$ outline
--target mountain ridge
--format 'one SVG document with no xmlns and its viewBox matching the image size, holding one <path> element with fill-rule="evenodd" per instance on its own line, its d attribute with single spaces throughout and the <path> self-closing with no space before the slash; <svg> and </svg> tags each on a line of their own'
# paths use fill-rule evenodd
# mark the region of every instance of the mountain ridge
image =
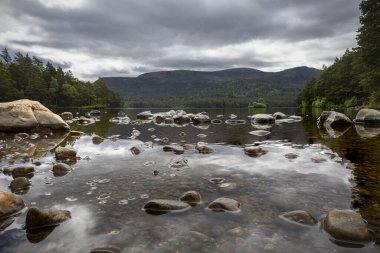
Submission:
<svg viewBox="0 0 380 253">
<path fill-rule="evenodd" d="M 159 106 L 159 101 L 153 100 L 172 99 L 171 105 L 168 101 L 160 102 L 166 106 L 182 106 L 192 100 L 212 98 L 216 101 L 213 91 L 217 91 L 218 97 L 225 100 L 229 104 L 228 100 L 239 100 L 239 106 L 245 107 L 249 101 L 260 98 L 270 98 L 273 94 L 280 95 L 282 93 L 287 96 L 291 93 L 298 93 L 306 84 L 309 79 L 319 73 L 318 69 L 302 66 L 275 72 L 267 72 L 251 68 L 235 68 L 211 71 L 177 70 L 149 72 L 140 75 L 136 77 L 102 77 L 110 89 L 125 97 L 130 106 L 136 106 L 136 101 L 141 106 L 145 101 L 148 106 Z M 295 105 L 296 94 L 292 94 L 287 101 L 283 102 L 284 106 Z M 268 101 L 268 105 L 278 105 L 272 101 Z M 231 92 L 236 95 L 230 95 Z"/>
</svg>

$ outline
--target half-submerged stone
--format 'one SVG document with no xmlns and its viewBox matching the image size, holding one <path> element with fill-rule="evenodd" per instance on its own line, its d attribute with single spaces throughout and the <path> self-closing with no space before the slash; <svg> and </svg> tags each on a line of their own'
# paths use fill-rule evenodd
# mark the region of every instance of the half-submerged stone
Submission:
<svg viewBox="0 0 380 253">
<path fill-rule="evenodd" d="M 256 146 L 249 146 L 244 148 L 244 151 L 246 155 L 254 157 L 258 157 L 263 155 L 267 153 L 268 152 L 260 147 Z"/>
<path fill-rule="evenodd" d="M 57 147 L 55 151 L 55 156 L 57 160 L 64 160 L 68 159 L 72 160 L 76 158 L 76 156 L 77 152 L 74 149 L 66 147 Z"/>
<path fill-rule="evenodd" d="M 380 124 L 380 111 L 373 109 L 361 109 L 357 114 L 355 119 L 354 121 L 355 123 L 374 124 Z"/>
<path fill-rule="evenodd" d="M 360 214 L 352 210 L 342 210 L 334 209 L 329 211 L 324 221 L 324 228 L 335 240 L 350 243 L 355 243 L 359 244 L 366 243 L 371 241 L 371 237 L 366 224 L 362 218 Z"/>
<path fill-rule="evenodd" d="M 31 207 L 28 211 L 26 217 L 26 223 L 25 225 L 27 229 L 37 229 L 47 227 L 55 226 L 71 218 L 71 214 L 70 211 L 65 210 L 51 209 L 40 209 L 36 207 Z"/>
<path fill-rule="evenodd" d="M 12 192 L 18 194 L 26 193 L 29 189 L 31 184 L 28 178 L 24 177 L 16 177 L 10 184 L 10 186 L 9 186 Z"/>
<path fill-rule="evenodd" d="M 54 176 L 56 176 L 57 177 L 66 175 L 70 170 L 71 172 L 71 167 L 68 165 L 64 163 L 58 163 L 54 165 L 52 169 Z"/>
<path fill-rule="evenodd" d="M 90 253 L 119 253 L 123 252 L 118 248 L 112 247 L 100 247 L 98 248 L 92 249 Z"/>
<path fill-rule="evenodd" d="M 178 211 L 184 211 L 190 208 L 190 204 L 180 201 L 176 200 L 160 199 L 153 199 L 144 205 L 144 210 L 149 213 L 158 213 L 156 214 Z"/>
<path fill-rule="evenodd" d="M 0 103 L 0 131 L 16 131 L 32 129 L 39 127 L 43 127 L 47 128 L 56 129 L 69 130 L 70 128 L 68 124 L 58 115 L 57 115 L 52 112 L 47 108 L 40 103 L 36 101 L 32 101 L 27 99 L 22 99 L 24 100 L 20 100 L 4 103 Z"/>
<path fill-rule="evenodd" d="M 214 151 L 211 147 L 207 146 L 207 144 L 203 142 L 198 142 L 196 145 L 195 149 L 200 153 L 204 154 L 208 154 L 213 152 Z"/>
<path fill-rule="evenodd" d="M 279 215 L 279 218 L 288 222 L 304 225 L 310 225 L 310 226 L 318 224 L 318 221 L 311 215 L 307 212 L 302 210 L 294 210 L 296 211 L 287 212 Z"/>
<path fill-rule="evenodd" d="M 33 177 L 35 170 L 33 166 L 30 166 L 26 165 L 28 166 L 23 166 L 17 167 L 12 170 L 12 174 L 13 178 L 22 177 Z"/>
<path fill-rule="evenodd" d="M 191 205 L 197 204 L 201 202 L 201 196 L 199 192 L 195 191 L 187 191 L 180 197 L 180 201 L 185 202 Z"/>
<path fill-rule="evenodd" d="M 0 190 L 0 219 L 3 219 L 8 217 L 17 213 L 25 207 L 23 200 L 19 197 L 13 194 L 6 192 Z"/>
<path fill-rule="evenodd" d="M 237 201 L 233 199 L 222 197 L 211 202 L 208 206 L 208 208 L 214 211 L 218 211 L 221 212 L 225 211 L 230 212 L 239 212 L 240 210 L 240 203 Z"/>
</svg>

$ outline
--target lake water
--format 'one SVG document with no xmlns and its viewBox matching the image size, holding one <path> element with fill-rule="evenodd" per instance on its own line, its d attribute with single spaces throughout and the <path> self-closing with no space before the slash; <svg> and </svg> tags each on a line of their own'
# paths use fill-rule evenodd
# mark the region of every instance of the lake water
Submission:
<svg viewBox="0 0 380 253">
<path fill-rule="evenodd" d="M 108 121 L 121 110 L 133 120 L 142 109 L 103 110 L 98 122 L 85 126 L 71 124 L 72 130 L 84 131 L 84 135 L 75 137 L 58 134 L 41 133 L 39 138 L 14 141 L 11 134 L 0 134 L 0 148 L 1 168 L 41 162 L 31 180 L 32 186 L 27 192 L 19 193 L 28 207 L 70 209 L 72 218 L 58 226 L 35 234 L 27 233 L 23 226 L 25 222 L 26 209 L 17 216 L 12 224 L 0 231 L 0 252 L 66 252 L 88 252 L 97 247 L 116 247 L 125 252 L 335 252 L 379 252 L 380 237 L 380 129 L 364 129 L 353 126 L 346 131 L 331 133 L 321 132 L 316 126 L 316 114 L 305 113 L 301 122 L 278 123 L 269 128 L 270 134 L 265 136 L 255 136 L 248 133 L 257 129 L 251 123 L 249 116 L 259 112 L 272 113 L 278 111 L 291 115 L 298 113 L 294 108 L 271 108 L 266 111 L 254 111 L 225 109 L 185 110 L 194 113 L 207 111 L 214 123 L 203 126 L 156 125 L 152 121 L 141 124 L 119 124 Z M 333 208 L 357 210 L 367 222 L 375 240 L 363 246 L 335 244 L 321 226 L 327 212 Z M 178 199 L 184 191 L 195 190 L 201 193 L 202 202 L 188 211 L 153 216 L 143 210 L 144 204 L 152 198 Z M 56 178 L 51 171 L 55 159 L 51 149 L 52 142 L 75 148 L 80 158 L 72 167 L 72 172 Z M 288 223 L 278 218 L 279 214 L 295 210 L 306 210 L 320 222 L 315 226 L 304 226 Z M 241 211 L 237 213 L 216 212 L 206 209 L 209 203 L 218 197 L 228 197 L 241 202 Z M 179 145 L 196 144 L 199 140 L 205 142 L 215 150 L 210 154 L 201 154 L 189 145 L 182 155 L 162 151 L 163 145 L 175 143 Z M 243 147 L 258 142 L 268 153 L 259 157 L 251 157 L 244 154 Z M 187 166 L 180 168 L 171 168 L 170 163 L 175 156 L 187 159 Z M 0 187 L 8 191 L 12 177 L 0 174 Z M 93 143 L 92 138 L 96 134 L 103 137 L 120 136 L 103 140 L 100 144 Z M 212 184 L 209 179 L 219 177 L 225 180 L 223 184 Z M 130 150 L 134 145 L 144 150 L 135 156 Z M 300 155 L 295 159 L 287 159 L 284 155 L 291 152 Z M 240 123 L 228 121 L 231 114 L 236 115 Z M 317 163 L 312 161 L 313 157 L 325 158 L 325 162 Z M 79 116 L 85 112 L 72 109 L 73 114 Z M 351 118 L 356 114 L 350 111 Z"/>
</svg>

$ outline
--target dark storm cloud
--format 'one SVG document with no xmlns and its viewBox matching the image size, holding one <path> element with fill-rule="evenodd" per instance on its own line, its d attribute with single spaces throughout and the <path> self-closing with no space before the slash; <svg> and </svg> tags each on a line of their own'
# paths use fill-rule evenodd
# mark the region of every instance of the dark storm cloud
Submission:
<svg viewBox="0 0 380 253">
<path fill-rule="evenodd" d="M 79 8 L 49 7 L 36 0 L 6 0 L 3 4 L 7 14 L 29 29 L 27 34 L 43 40 L 32 40 L 27 38 L 9 38 L 10 46 L 39 46 L 64 50 L 75 50 L 96 58 L 109 57 L 127 57 L 129 61 L 135 61 L 153 68 L 159 67 L 184 68 L 198 68 L 227 67 L 235 64 L 228 59 L 214 58 L 184 60 L 170 56 L 167 49 L 178 45 L 199 50 L 238 44 L 257 39 L 274 41 L 279 40 L 289 43 L 334 37 L 355 31 L 358 26 L 358 0 L 324 0 L 320 1 L 310 0 L 237 0 L 233 1 L 221 0 L 194 0 L 190 1 L 168 0 L 91 0 Z M 245 64 L 254 67 L 267 66 L 269 61 L 262 59 L 237 59 L 240 65 Z"/>
</svg>

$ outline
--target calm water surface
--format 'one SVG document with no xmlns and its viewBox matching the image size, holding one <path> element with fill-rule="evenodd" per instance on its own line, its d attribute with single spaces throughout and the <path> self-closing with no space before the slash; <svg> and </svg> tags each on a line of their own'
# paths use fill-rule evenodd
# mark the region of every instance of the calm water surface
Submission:
<svg viewBox="0 0 380 253">
<path fill-rule="evenodd" d="M 28 233 L 22 228 L 25 222 L 26 208 L 14 221 L 0 233 L 0 252 L 88 252 L 97 247 L 111 246 L 119 248 L 124 252 L 378 252 L 380 221 L 380 129 L 351 128 L 333 133 L 322 132 L 316 127 L 315 116 L 311 113 L 305 113 L 302 122 L 279 123 L 268 129 L 272 133 L 262 137 L 254 136 L 248 133 L 256 129 L 247 117 L 259 111 L 206 109 L 202 110 L 186 110 L 195 113 L 206 110 L 212 119 L 221 119 L 213 124 L 200 127 L 193 126 L 159 125 L 149 122 L 140 125 L 111 123 L 109 119 L 117 115 L 120 110 L 103 110 L 98 122 L 85 126 L 71 124 L 71 129 L 85 132 L 81 137 L 44 133 L 34 140 L 12 141 L 14 135 L 0 134 L 0 152 L 1 168 L 40 161 L 41 165 L 36 167 L 37 171 L 31 181 L 33 186 L 26 192 L 20 194 L 28 207 L 53 208 L 71 210 L 72 219 L 52 229 L 33 234 Z M 299 209 L 307 211 L 322 222 L 327 212 L 334 208 L 351 208 L 360 212 L 373 233 L 374 241 L 359 248 L 354 248 L 335 244 L 319 225 L 310 227 L 287 223 L 277 218 L 280 213 Z M 185 212 L 160 215 L 150 215 L 142 210 L 145 203 L 154 198 L 176 199 L 189 189 L 199 191 L 202 196 L 202 203 Z M 55 177 L 51 171 L 55 158 L 50 150 L 53 142 L 76 149 L 80 158 L 73 166 L 73 171 L 64 176 Z M 206 209 L 208 203 L 219 197 L 226 197 L 238 200 L 241 204 L 241 213 L 212 212 Z M 215 151 L 210 154 L 198 154 L 194 148 L 186 149 L 182 155 L 161 151 L 164 144 L 195 144 L 199 141 L 207 142 Z M 243 147 L 259 141 L 268 152 L 263 156 L 255 158 L 244 155 Z M 188 160 L 188 166 L 181 168 L 170 167 L 170 161 L 179 155 Z M 94 144 L 91 137 L 96 134 L 105 137 L 119 134 L 118 138 L 105 139 L 101 144 Z M 13 178 L 0 174 L 0 187 L 7 190 Z M 124 109 L 125 114 L 134 120 L 141 109 Z M 208 179 L 221 176 L 226 181 L 221 185 L 211 184 Z M 233 113 L 238 119 L 247 121 L 237 124 L 225 123 Z M 287 114 L 296 114 L 296 109 L 268 109 L 268 114 L 279 110 Z M 138 155 L 131 154 L 130 148 L 137 145 L 144 151 Z M 290 160 L 283 156 L 290 152 L 298 154 L 298 159 Z M 316 156 L 324 157 L 327 161 L 315 164 L 311 158 Z M 73 114 L 84 115 L 83 111 L 72 109 Z"/>
</svg>

